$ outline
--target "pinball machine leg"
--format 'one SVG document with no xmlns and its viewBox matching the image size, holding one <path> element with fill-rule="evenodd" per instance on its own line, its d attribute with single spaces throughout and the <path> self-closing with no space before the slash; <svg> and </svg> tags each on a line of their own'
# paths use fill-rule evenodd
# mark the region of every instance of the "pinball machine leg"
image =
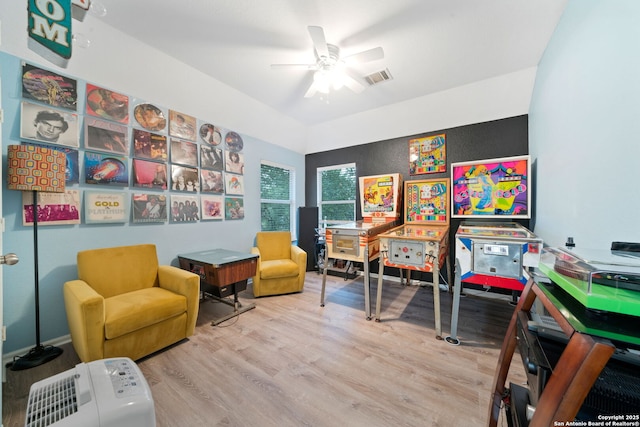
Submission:
<svg viewBox="0 0 640 427">
<path fill-rule="evenodd" d="M 451 319 L 451 335 L 444 338 L 450 344 L 455 345 L 459 345 L 460 341 L 457 337 L 457 329 L 459 310 L 459 304 L 461 292 L 462 285 L 461 284 L 461 269 L 457 258 L 456 257 L 455 268 L 455 279 L 454 288 L 453 303 Z"/>
<path fill-rule="evenodd" d="M 325 254 L 323 270 L 323 276 L 321 292 L 321 297 L 320 306 L 323 307 L 325 306 L 325 299 L 326 281 L 328 265 L 328 250 L 325 250 Z"/>
<path fill-rule="evenodd" d="M 441 314 L 440 305 L 440 300 L 439 277 L 439 263 L 436 259 L 434 263 L 433 276 L 433 282 L 434 304 L 435 328 L 436 335 L 436 339 L 442 340 Z"/>
<path fill-rule="evenodd" d="M 372 316 L 371 315 L 371 309 L 370 286 L 370 268 L 369 264 L 370 262 L 368 256 L 369 256 L 367 248 L 365 249 L 364 260 L 364 288 L 365 310 L 365 314 L 366 320 L 371 320 Z"/>
<path fill-rule="evenodd" d="M 381 303 L 382 293 L 383 280 L 384 266 L 384 262 L 383 255 L 380 253 L 379 262 L 378 280 L 377 287 L 376 309 L 375 320 L 376 322 L 380 322 Z"/>
</svg>

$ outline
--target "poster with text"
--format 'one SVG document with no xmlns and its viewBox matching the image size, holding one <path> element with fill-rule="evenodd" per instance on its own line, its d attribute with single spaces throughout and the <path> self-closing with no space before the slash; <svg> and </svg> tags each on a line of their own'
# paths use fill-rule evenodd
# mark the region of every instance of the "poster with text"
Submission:
<svg viewBox="0 0 640 427">
<path fill-rule="evenodd" d="M 86 190 L 84 194 L 85 223 L 89 224 L 108 223 L 124 223 L 128 222 L 129 214 L 129 207 L 128 194 L 125 192 L 113 192 L 111 193 Z"/>
<path fill-rule="evenodd" d="M 27 63 L 23 63 L 22 70 L 22 97 L 26 99 L 30 99 L 44 103 L 52 106 L 66 109 L 76 111 L 77 107 L 77 80 L 61 75 L 52 71 L 40 68 Z"/>
<path fill-rule="evenodd" d="M 53 193 L 37 192 L 37 216 L 38 226 L 43 225 L 59 225 L 80 224 L 81 219 L 80 214 L 80 195 L 79 190 L 67 190 L 63 193 Z M 34 220 L 33 197 L 33 192 L 25 191 L 22 192 L 23 214 L 23 225 L 33 225 Z"/>
</svg>

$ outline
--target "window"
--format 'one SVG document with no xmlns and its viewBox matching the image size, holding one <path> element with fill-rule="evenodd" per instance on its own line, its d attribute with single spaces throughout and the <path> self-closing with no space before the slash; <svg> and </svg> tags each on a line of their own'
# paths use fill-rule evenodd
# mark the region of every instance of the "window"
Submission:
<svg viewBox="0 0 640 427">
<path fill-rule="evenodd" d="M 260 189 L 261 193 L 261 231 L 290 231 L 295 241 L 294 205 L 295 207 L 295 170 L 291 167 L 265 161 L 261 161 L 261 168 Z"/>
<path fill-rule="evenodd" d="M 356 205 L 356 170 L 355 163 L 317 168 L 318 202 L 320 223 L 324 226 L 355 221 Z"/>
</svg>

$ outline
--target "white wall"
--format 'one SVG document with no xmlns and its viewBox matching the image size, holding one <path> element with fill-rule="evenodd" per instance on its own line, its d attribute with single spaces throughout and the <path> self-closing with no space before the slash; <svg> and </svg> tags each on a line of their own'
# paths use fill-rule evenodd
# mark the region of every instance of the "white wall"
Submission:
<svg viewBox="0 0 640 427">
<path fill-rule="evenodd" d="M 568 236 L 574 237 L 577 247 L 608 250 L 612 241 L 640 242 L 640 223 L 637 218 L 640 207 L 640 193 L 636 177 L 640 163 L 640 56 L 637 51 L 640 38 L 640 3 L 636 0 L 571 0 L 568 5 L 539 65 L 529 114 L 530 152 L 537 161 L 537 210 L 535 232 L 552 246 L 563 246 Z"/>
<path fill-rule="evenodd" d="M 423 97 L 327 122 L 310 127 L 308 139 L 307 153 L 319 152 L 426 132 L 527 114 L 535 77 L 536 69 L 531 68 L 458 87 Z"/>
</svg>

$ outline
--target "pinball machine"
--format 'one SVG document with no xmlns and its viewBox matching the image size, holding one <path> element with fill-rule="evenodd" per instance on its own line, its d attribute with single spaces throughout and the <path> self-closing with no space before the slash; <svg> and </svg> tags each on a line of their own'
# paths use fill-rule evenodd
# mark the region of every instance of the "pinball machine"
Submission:
<svg viewBox="0 0 640 427">
<path fill-rule="evenodd" d="M 446 263 L 448 272 L 449 234 L 449 207 L 448 200 L 449 178 L 414 180 L 404 182 L 404 224 L 379 235 L 380 243 L 380 257 L 375 320 L 380 322 L 384 267 L 394 267 L 400 269 L 402 278 L 406 269 L 408 283 L 411 271 L 415 271 L 432 273 L 432 282 L 434 297 L 434 307 L 436 338 L 441 340 L 440 283 L 440 274 Z"/>
<path fill-rule="evenodd" d="M 367 320 L 371 320 L 370 285 L 370 262 L 379 258 L 379 234 L 399 225 L 400 208 L 402 188 L 402 177 L 398 173 L 382 175 L 359 177 L 360 205 L 363 220 L 326 227 L 325 232 L 325 257 L 323 265 L 323 275 L 321 295 L 321 307 L 325 306 L 326 279 L 330 264 L 329 260 L 341 260 L 349 262 L 359 262 L 363 264 L 364 274 L 364 288 L 365 316 Z"/>
</svg>

